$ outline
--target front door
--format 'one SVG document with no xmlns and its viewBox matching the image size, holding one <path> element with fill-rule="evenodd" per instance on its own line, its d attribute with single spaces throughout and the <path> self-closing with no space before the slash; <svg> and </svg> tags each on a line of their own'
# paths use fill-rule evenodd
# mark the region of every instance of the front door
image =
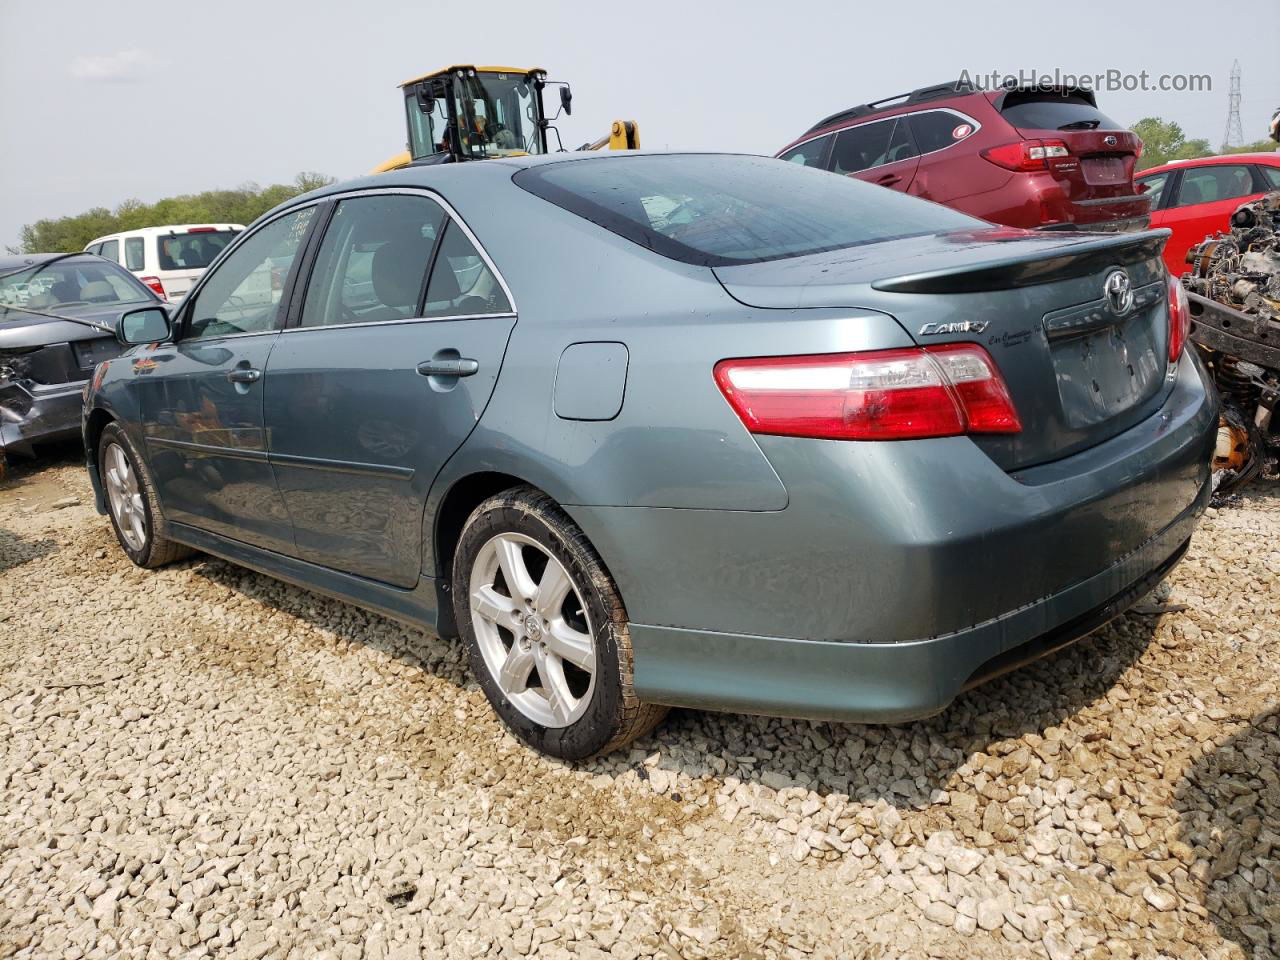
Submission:
<svg viewBox="0 0 1280 960">
<path fill-rule="evenodd" d="M 277 551 L 293 551 L 292 528 L 269 463 L 263 420 L 263 376 L 279 330 L 282 290 L 271 283 L 272 271 L 289 271 L 307 233 L 315 208 L 308 207 L 272 221 L 245 239 L 211 274 L 176 319 L 177 339 L 136 357 L 149 461 L 166 518 Z"/>
<path fill-rule="evenodd" d="M 280 336 L 267 364 L 264 415 L 272 466 L 293 522 L 298 556 L 324 566 L 403 587 L 416 585 L 422 566 L 423 515 L 427 493 L 438 471 L 474 428 L 493 390 L 515 317 L 506 291 L 463 227 L 424 193 L 386 192 L 347 198 L 338 203 L 318 249 L 300 315 Z"/>
</svg>

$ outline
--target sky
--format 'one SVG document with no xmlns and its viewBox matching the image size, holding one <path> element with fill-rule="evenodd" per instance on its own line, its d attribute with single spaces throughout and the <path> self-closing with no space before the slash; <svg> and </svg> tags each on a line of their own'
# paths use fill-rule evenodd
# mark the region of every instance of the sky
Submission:
<svg viewBox="0 0 1280 960">
<path fill-rule="evenodd" d="M 1200 92 L 1099 90 L 1102 111 L 1125 125 L 1152 115 L 1179 122 L 1189 136 L 1222 142 L 1232 61 L 1239 58 L 1242 74 L 1241 118 L 1246 142 L 1263 139 L 1271 112 L 1280 106 L 1280 1 L 1260 0 L 1221 17 L 1201 0 L 1164 0 L 1156 5 L 1093 0 L 1059 4 L 938 0 L 862 3 L 855 0 L 578 2 L 491 0 L 460 2 L 228 0 L 212 3 L 0 0 L 0 248 L 17 242 L 22 224 L 103 206 L 252 183 L 288 182 L 300 171 L 317 171 L 343 179 L 361 174 L 404 147 L 405 131 L 398 83 L 449 63 L 539 66 L 573 86 L 573 115 L 558 123 L 566 147 L 606 134 L 612 119 L 638 120 L 643 147 L 774 153 L 821 118 L 842 108 L 937 83 L 1000 72 L 1160 75 L 1208 74 L 1212 89 Z"/>
</svg>

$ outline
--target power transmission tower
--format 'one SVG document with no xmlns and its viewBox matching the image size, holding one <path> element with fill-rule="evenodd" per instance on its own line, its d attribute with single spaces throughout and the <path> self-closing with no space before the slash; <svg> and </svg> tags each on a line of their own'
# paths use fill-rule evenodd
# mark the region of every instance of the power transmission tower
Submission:
<svg viewBox="0 0 1280 960">
<path fill-rule="evenodd" d="M 1230 75 L 1229 104 L 1228 114 L 1223 141 L 1223 149 L 1245 145 L 1240 115 L 1241 89 L 1241 71 L 1239 60 L 1234 60 Z"/>
</svg>

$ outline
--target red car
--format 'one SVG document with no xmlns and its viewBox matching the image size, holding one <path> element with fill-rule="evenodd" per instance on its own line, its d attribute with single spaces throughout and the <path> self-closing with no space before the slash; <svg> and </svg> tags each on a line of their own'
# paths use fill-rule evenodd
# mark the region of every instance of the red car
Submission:
<svg viewBox="0 0 1280 960">
<path fill-rule="evenodd" d="M 1211 235 L 1229 230 L 1229 217 L 1241 204 L 1256 199 L 1264 193 L 1280 189 L 1280 153 L 1253 153 L 1207 157 L 1173 162 L 1146 170 L 1135 178 L 1135 185 L 1152 201 L 1152 227 L 1169 227 L 1173 233 L 1165 247 L 1164 258 L 1170 272 L 1176 277 L 1191 269 L 1186 262 L 1187 251 Z"/>
<path fill-rule="evenodd" d="M 1148 224 L 1149 200 L 1135 193 L 1133 175 L 1142 140 L 1098 111 L 1093 92 L 1075 88 L 1008 88 L 987 92 L 959 83 L 948 83 L 852 108 L 827 117 L 777 154 L 780 158 L 841 173 L 928 199 L 995 223 L 1024 228 L 1139 230 Z"/>
</svg>

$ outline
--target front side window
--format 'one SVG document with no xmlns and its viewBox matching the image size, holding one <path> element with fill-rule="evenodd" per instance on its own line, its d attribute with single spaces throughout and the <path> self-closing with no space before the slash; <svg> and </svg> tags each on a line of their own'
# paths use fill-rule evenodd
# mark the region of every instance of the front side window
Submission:
<svg viewBox="0 0 1280 960">
<path fill-rule="evenodd" d="M 1255 192 L 1252 175 L 1247 164 L 1223 164 L 1196 168 L 1184 169 L 1175 205 L 1180 207 L 1244 197 Z"/>
<path fill-rule="evenodd" d="M 406 319 L 416 316 L 431 257 L 446 216 L 441 207 L 429 198 L 400 195 L 354 197 L 340 202 L 327 228 L 313 267 L 301 317 L 301 326 L 321 326 Z"/>
<path fill-rule="evenodd" d="M 450 316 L 467 316 L 510 312 L 511 305 L 496 277 L 464 232 L 457 224 L 451 222 L 446 229 L 436 259 L 427 291 L 424 315 L 429 317 Z"/>
<path fill-rule="evenodd" d="M 187 312 L 186 338 L 205 338 L 268 331 L 275 327 L 280 304 L 289 274 L 314 215 L 314 207 L 307 207 L 276 219 L 255 232 L 210 273 L 192 301 Z"/>
<path fill-rule="evenodd" d="M 917 148 L 922 155 L 940 150 L 966 139 L 974 133 L 976 128 L 975 124 L 950 111 L 934 110 L 911 115 L 908 120 Z"/>
<path fill-rule="evenodd" d="M 1269 166 L 1263 165 L 1258 168 L 1262 173 L 1269 185 L 1271 189 L 1280 189 L 1280 167 Z"/>
<path fill-rule="evenodd" d="M 984 222 L 935 204 L 848 178 L 827 176 L 822 171 L 770 158 L 721 155 L 616 155 L 529 167 L 512 177 L 516 185 L 647 249 L 679 261 L 706 266 L 725 266 L 799 256 L 897 238 L 982 228 Z"/>
<path fill-rule="evenodd" d="M 100 254 L 104 258 L 115 262 L 119 262 L 119 240 L 111 240 L 104 243 Z"/>
<path fill-rule="evenodd" d="M 780 155 L 779 159 L 805 166 L 825 168 L 827 152 L 831 145 L 833 137 L 829 135 L 814 139 L 793 148 Z"/>
<path fill-rule="evenodd" d="M 125 246 L 126 268 L 132 271 L 140 271 L 145 269 L 144 264 L 145 242 L 143 237 L 130 237 L 125 239 Z"/>
</svg>

